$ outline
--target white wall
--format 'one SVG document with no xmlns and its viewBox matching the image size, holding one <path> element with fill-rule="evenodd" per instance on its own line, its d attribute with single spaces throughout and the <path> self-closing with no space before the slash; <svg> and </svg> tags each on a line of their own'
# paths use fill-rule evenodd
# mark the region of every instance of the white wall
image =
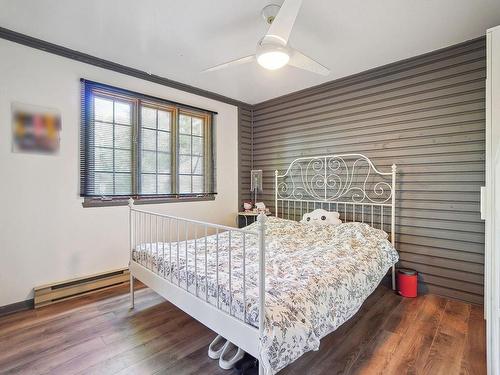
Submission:
<svg viewBox="0 0 500 375">
<path fill-rule="evenodd" d="M 128 261 L 128 211 L 127 207 L 82 208 L 82 200 L 79 196 L 79 165 L 80 77 L 151 95 L 217 111 L 217 196 L 216 201 L 176 203 L 142 206 L 147 209 L 225 224 L 234 225 L 238 205 L 237 178 L 238 166 L 237 107 L 88 65 L 0 39 L 0 306 L 31 298 L 33 287 L 41 284 L 90 274 L 126 266 Z M 61 149 L 57 156 L 11 153 L 11 102 L 18 102 L 60 109 L 62 117 Z"/>
</svg>

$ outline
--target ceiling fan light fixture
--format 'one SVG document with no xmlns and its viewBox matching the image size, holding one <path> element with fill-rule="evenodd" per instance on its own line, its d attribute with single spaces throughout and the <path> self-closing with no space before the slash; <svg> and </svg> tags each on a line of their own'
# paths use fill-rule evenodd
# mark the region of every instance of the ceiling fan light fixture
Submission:
<svg viewBox="0 0 500 375">
<path fill-rule="evenodd" d="M 275 51 L 268 51 L 261 54 L 257 57 L 258 64 L 269 70 L 276 70 L 284 66 L 289 62 L 290 56 L 284 51 L 277 50 Z"/>
<path fill-rule="evenodd" d="M 275 70 L 283 67 L 289 62 L 290 58 L 289 49 L 285 46 L 278 43 L 280 42 L 265 43 L 261 40 L 257 47 L 257 51 L 256 56 L 258 64 L 266 69 L 271 70 Z"/>
</svg>

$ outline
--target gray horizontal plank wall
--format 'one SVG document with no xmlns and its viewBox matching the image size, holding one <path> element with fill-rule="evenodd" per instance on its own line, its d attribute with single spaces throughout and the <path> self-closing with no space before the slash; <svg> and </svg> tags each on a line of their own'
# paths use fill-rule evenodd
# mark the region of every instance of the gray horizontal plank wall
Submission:
<svg viewBox="0 0 500 375">
<path fill-rule="evenodd" d="M 455 46 L 379 68 L 259 104 L 253 108 L 253 168 L 264 170 L 264 190 L 263 199 L 267 205 L 273 206 L 273 170 L 284 171 L 290 162 L 297 157 L 339 153 L 362 153 L 371 158 L 379 169 L 389 171 L 392 163 L 396 163 L 398 168 L 397 205 L 397 247 L 400 253 L 400 266 L 415 269 L 420 272 L 420 290 L 477 303 L 483 303 L 484 227 L 479 210 L 480 186 L 484 185 L 485 157 L 485 39 L 481 38 Z M 248 179 L 242 179 L 242 191 L 248 191 Z M 242 173 L 247 173 L 245 164 Z"/>
<path fill-rule="evenodd" d="M 239 192 L 239 205 L 244 200 L 250 199 L 250 172 L 252 168 L 252 107 L 238 106 L 239 128 L 239 180 L 238 184 Z"/>
</svg>

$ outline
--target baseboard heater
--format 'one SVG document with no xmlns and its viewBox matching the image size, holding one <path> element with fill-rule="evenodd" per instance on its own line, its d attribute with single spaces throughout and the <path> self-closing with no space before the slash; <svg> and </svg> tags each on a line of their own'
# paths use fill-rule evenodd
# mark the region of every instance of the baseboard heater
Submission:
<svg viewBox="0 0 500 375">
<path fill-rule="evenodd" d="M 37 308 L 59 302 L 111 288 L 128 283 L 129 281 L 129 272 L 128 268 L 124 268 L 74 279 L 44 285 L 34 288 L 34 307 Z"/>
</svg>

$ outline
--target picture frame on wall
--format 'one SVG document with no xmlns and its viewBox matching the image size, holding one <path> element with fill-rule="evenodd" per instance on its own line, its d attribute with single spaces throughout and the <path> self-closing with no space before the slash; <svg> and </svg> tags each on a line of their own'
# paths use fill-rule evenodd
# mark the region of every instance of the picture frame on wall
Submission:
<svg viewBox="0 0 500 375">
<path fill-rule="evenodd" d="M 61 116 L 59 110 L 40 106 L 20 103 L 12 103 L 11 107 L 12 121 L 12 152 L 19 153 L 57 154 L 60 148 Z"/>
</svg>

